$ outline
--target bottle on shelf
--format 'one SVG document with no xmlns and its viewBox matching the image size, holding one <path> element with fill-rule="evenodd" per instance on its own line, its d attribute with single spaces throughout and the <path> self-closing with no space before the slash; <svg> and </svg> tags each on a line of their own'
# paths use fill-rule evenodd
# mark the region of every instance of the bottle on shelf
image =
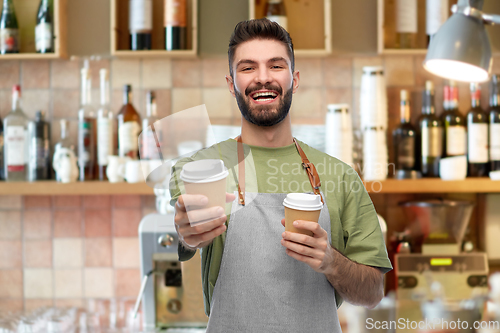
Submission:
<svg viewBox="0 0 500 333">
<path fill-rule="evenodd" d="M 396 48 L 405 49 L 411 49 L 416 47 L 416 38 L 418 30 L 418 14 L 417 0 L 396 0 L 396 11 L 395 15 L 396 19 Z"/>
<path fill-rule="evenodd" d="M 414 127 L 410 122 L 410 105 L 409 94 L 407 90 L 400 90 L 400 123 L 393 132 L 394 158 L 396 172 L 398 177 L 398 172 L 402 171 L 405 172 L 410 172 L 415 170 L 415 142 L 416 132 Z"/>
<path fill-rule="evenodd" d="M 444 128 L 443 157 L 447 157 L 465 155 L 467 143 L 466 136 L 466 126 L 465 119 L 458 110 L 458 88 L 455 81 L 450 81 L 444 85 L 444 101 L 443 105 L 444 111 L 441 115 L 441 120 L 443 124 Z"/>
<path fill-rule="evenodd" d="M 127 156 L 133 159 L 138 159 L 138 138 L 141 131 L 141 117 L 132 104 L 132 87 L 129 85 L 124 85 L 124 104 L 117 115 L 118 125 L 118 152 L 120 157 L 123 157 Z"/>
<path fill-rule="evenodd" d="M 15 53 L 19 53 L 19 31 L 17 19 L 14 8 L 13 0 L 3 0 L 3 6 L 2 13 L 0 19 L 0 54 Z"/>
<path fill-rule="evenodd" d="M 30 121 L 28 124 L 29 152 L 28 171 L 28 181 L 45 180 L 50 179 L 51 172 L 50 153 L 50 125 L 44 118 L 45 114 L 41 111 L 36 111 L 35 121 Z"/>
<path fill-rule="evenodd" d="M 142 133 L 141 152 L 140 159 L 145 160 L 158 159 L 158 150 L 157 139 L 159 144 L 162 140 L 162 136 L 161 129 L 157 126 L 152 125 L 158 121 L 156 99 L 154 91 L 148 91 L 147 96 L 146 113 L 146 117 L 142 121 Z"/>
<path fill-rule="evenodd" d="M 28 157 L 28 142 L 27 133 L 28 119 L 22 110 L 21 105 L 21 89 L 19 85 L 14 85 L 12 92 L 12 110 L 4 119 L 5 142 L 4 151 L 5 177 L 6 181 L 27 181 Z"/>
<path fill-rule="evenodd" d="M 96 117 L 94 109 L 91 105 L 91 86 L 90 71 L 88 67 L 81 68 L 81 105 L 78 114 L 78 151 L 79 179 L 80 181 L 93 180 L 97 177 L 95 172 L 97 159 L 96 152 L 96 139 L 97 134 L 96 127 Z"/>
<path fill-rule="evenodd" d="M 3 122 L 1 118 L 0 119 L 0 180 L 4 180 L 5 179 L 4 164 L 4 137 Z"/>
<path fill-rule="evenodd" d="M 150 50 L 152 46 L 152 32 L 153 28 L 152 19 L 152 0 L 129 0 L 129 29 L 131 46 L 131 50 Z"/>
<path fill-rule="evenodd" d="M 35 44 L 37 53 L 50 53 L 54 52 L 54 48 L 53 41 L 54 37 L 53 28 L 53 17 L 52 10 L 53 6 L 52 4 L 53 0 L 41 0 L 38 10 L 36 22 L 35 33 Z"/>
<path fill-rule="evenodd" d="M 109 73 L 107 69 L 100 69 L 100 107 L 97 113 L 97 154 L 98 174 L 99 180 L 107 180 L 106 171 L 108 163 L 108 156 L 113 154 L 113 114 L 109 105 Z"/>
<path fill-rule="evenodd" d="M 488 141 L 488 117 L 486 113 L 480 106 L 481 92 L 479 83 L 470 83 L 471 99 L 471 109 L 467 115 L 467 135 L 468 147 L 467 151 L 468 159 L 468 176 L 473 177 L 482 177 L 488 175 L 488 164 L 489 160 Z"/>
<path fill-rule="evenodd" d="M 283 0 L 267 0 L 265 8 L 265 17 L 271 21 L 276 22 L 286 30 L 287 30 L 288 23 L 285 5 Z"/>
<path fill-rule="evenodd" d="M 187 0 L 165 0 L 165 17 L 164 21 L 165 39 L 165 47 L 167 51 L 187 49 L 187 12 L 186 8 L 187 4 Z"/>
<path fill-rule="evenodd" d="M 68 120 L 64 119 L 60 119 L 60 138 L 58 142 L 54 145 L 54 155 L 56 155 L 59 149 L 65 148 L 69 149 L 74 152 L 75 152 L 75 147 L 73 143 L 71 141 L 69 137 L 69 124 Z M 61 177 L 56 172 L 56 180 L 61 183 Z"/>
<path fill-rule="evenodd" d="M 443 129 L 441 121 L 435 114 L 434 93 L 434 85 L 432 81 L 426 81 L 425 85 L 425 89 L 423 93 L 422 114 L 419 124 L 420 130 L 421 140 L 420 144 L 421 148 L 421 168 L 422 176 L 427 177 L 439 177 L 439 162 L 442 155 L 442 147 Z"/>
<path fill-rule="evenodd" d="M 449 0 L 426 0 L 426 24 L 427 46 L 434 35 L 435 35 L 441 26 L 448 18 L 450 10 L 449 9 Z"/>
<path fill-rule="evenodd" d="M 490 156 L 490 165 L 491 171 L 496 171 L 500 170 L 500 75 L 493 75 L 491 80 L 490 87 L 490 101 L 489 118 L 490 134 L 489 138 Z"/>
</svg>

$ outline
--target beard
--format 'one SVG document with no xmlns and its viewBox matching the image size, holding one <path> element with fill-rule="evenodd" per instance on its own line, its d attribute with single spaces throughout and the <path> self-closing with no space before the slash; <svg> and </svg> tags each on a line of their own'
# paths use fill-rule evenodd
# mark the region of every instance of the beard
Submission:
<svg viewBox="0 0 500 333">
<path fill-rule="evenodd" d="M 245 97 L 235 88 L 234 90 L 236 98 L 237 104 L 244 119 L 251 123 L 256 125 L 269 127 L 277 124 L 284 120 L 288 114 L 291 106 L 293 92 L 291 88 L 286 91 L 284 95 L 282 94 L 283 90 L 280 86 L 266 85 L 261 85 L 250 88 L 250 87 L 245 90 Z M 249 95 L 254 91 L 263 90 L 261 89 L 278 91 L 278 96 L 283 96 L 280 101 L 275 113 L 273 112 L 274 106 L 264 105 L 257 105 L 251 108 L 250 103 L 246 98 L 250 99 Z"/>
</svg>

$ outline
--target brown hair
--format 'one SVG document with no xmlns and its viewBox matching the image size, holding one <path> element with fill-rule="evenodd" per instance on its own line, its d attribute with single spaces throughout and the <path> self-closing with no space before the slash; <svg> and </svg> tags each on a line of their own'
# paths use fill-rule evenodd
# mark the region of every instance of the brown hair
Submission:
<svg viewBox="0 0 500 333">
<path fill-rule="evenodd" d="M 234 54 L 237 47 L 241 43 L 255 39 L 268 39 L 282 42 L 287 48 L 288 55 L 291 61 L 291 65 L 292 73 L 294 70 L 294 51 L 291 38 L 287 31 L 277 23 L 269 20 L 266 17 L 261 19 L 257 19 L 242 21 L 237 24 L 231 36 L 229 44 L 228 54 L 230 75 L 233 77 L 233 69 L 232 67 Z"/>
</svg>

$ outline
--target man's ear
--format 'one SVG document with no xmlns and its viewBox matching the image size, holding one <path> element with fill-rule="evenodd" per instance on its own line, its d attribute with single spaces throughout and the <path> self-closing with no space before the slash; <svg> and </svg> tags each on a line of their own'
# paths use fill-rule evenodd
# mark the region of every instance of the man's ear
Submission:
<svg viewBox="0 0 500 333">
<path fill-rule="evenodd" d="M 300 75 L 299 71 L 295 71 L 293 74 L 293 79 L 292 88 L 293 88 L 292 92 L 295 93 L 299 87 Z"/>
<path fill-rule="evenodd" d="M 230 75 L 226 75 L 225 78 L 226 78 L 226 82 L 228 86 L 228 88 L 231 94 L 235 97 L 234 88 L 234 83 L 233 79 Z"/>
</svg>

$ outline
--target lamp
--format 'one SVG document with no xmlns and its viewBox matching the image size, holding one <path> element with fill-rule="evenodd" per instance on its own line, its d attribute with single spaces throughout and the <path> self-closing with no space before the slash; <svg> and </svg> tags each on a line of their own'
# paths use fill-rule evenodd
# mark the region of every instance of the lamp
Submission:
<svg viewBox="0 0 500 333">
<path fill-rule="evenodd" d="M 459 0 L 457 5 L 452 6 L 453 14 L 441 27 L 438 31 L 431 39 L 426 57 L 423 64 L 424 68 L 431 73 L 441 77 L 453 80 L 467 82 L 483 82 L 487 81 L 492 65 L 492 55 L 489 37 L 485 29 L 485 24 L 500 24 L 500 15 L 492 15 L 483 13 L 482 11 L 484 0 Z"/>
</svg>

